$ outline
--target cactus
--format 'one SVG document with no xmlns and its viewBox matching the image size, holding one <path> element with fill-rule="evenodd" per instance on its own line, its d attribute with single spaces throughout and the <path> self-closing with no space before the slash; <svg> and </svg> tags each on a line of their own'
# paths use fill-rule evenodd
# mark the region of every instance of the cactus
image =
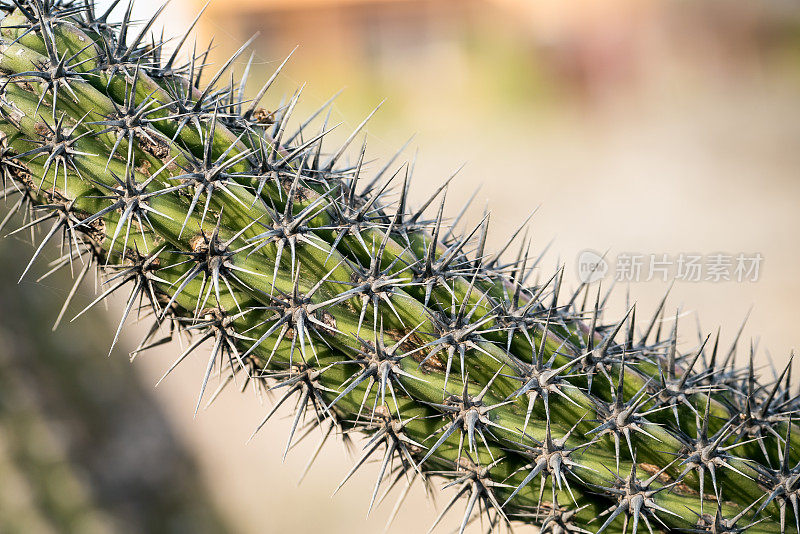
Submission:
<svg viewBox="0 0 800 534">
<path fill-rule="evenodd" d="M 230 71 L 245 45 L 201 86 L 207 51 L 182 64 L 148 33 L 159 13 L 134 31 L 129 6 L 120 25 L 95 11 L 92 1 L 14 0 L 0 24 L 2 189 L 11 213 L 22 212 L 28 219 L 11 233 L 42 231 L 43 236 L 22 276 L 26 276 L 47 243 L 60 240 L 63 253 L 47 269 L 72 269 L 77 279 L 57 322 L 69 311 L 71 298 L 91 270 L 99 270 L 105 282 L 90 307 L 121 291 L 127 296 L 111 348 L 132 315 L 150 315 L 153 325 L 132 355 L 186 333 L 193 339 L 166 374 L 208 341 L 212 344 L 197 402 L 198 408 L 241 375 L 245 385 L 278 393 L 276 408 L 292 397 L 297 405 L 286 448 L 316 429 L 324 438 L 359 430 L 369 439 L 345 481 L 367 461 L 381 462 L 368 510 L 391 488 L 440 479 L 456 489 L 436 523 L 460 500 L 466 503 L 460 532 L 479 516 L 493 529 L 519 522 L 540 526 L 542 532 L 636 532 L 641 531 L 754 532 L 800 531 L 798 507 L 800 455 L 790 444 L 799 431 L 791 419 L 798 401 L 790 392 L 790 364 L 772 382 L 755 377 L 752 348 L 747 368 L 735 368 L 735 350 L 725 353 L 709 335 L 688 354 L 677 349 L 677 317 L 670 333 L 660 331 L 665 304 L 638 329 L 635 306 L 615 322 L 602 318 L 605 296 L 585 283 L 569 296 L 562 294 L 563 269 L 539 285 L 525 282 L 535 265 L 524 238 L 514 259 L 504 259 L 519 232 L 496 254 L 485 250 L 489 217 L 461 236 L 443 217 L 448 180 L 416 211 L 408 205 L 409 167 L 390 172 L 393 160 L 368 179 L 364 166 L 366 140 L 351 165 L 345 158 L 366 120 L 336 149 L 323 148 L 329 128 L 309 131 L 312 116 L 295 130 L 288 127 L 299 92 L 274 116 L 259 106 L 278 72 L 250 99 L 244 98 L 247 75 L 236 85 Z M 210 393 L 210 379 L 219 374 L 220 387 Z"/>
</svg>

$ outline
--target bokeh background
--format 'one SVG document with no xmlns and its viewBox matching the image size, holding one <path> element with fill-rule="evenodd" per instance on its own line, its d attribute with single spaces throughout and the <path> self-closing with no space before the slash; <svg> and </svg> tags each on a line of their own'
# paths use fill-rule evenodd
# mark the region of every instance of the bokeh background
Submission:
<svg viewBox="0 0 800 534">
<path fill-rule="evenodd" d="M 383 99 L 387 99 L 366 130 L 373 170 L 415 135 L 401 157 L 415 162 L 413 197 L 418 203 L 463 163 L 467 163 L 449 191 L 446 211 L 452 218 L 480 187 L 461 224 L 474 225 L 488 208 L 492 214 L 491 248 L 499 248 L 533 208 L 540 207 L 531 222 L 534 249 L 544 250 L 543 274 L 564 262 L 570 285 L 577 285 L 576 261 L 581 250 L 607 251 L 612 264 L 618 253 L 665 254 L 761 253 L 763 260 L 757 282 L 675 282 L 668 309 L 680 308 L 683 347 L 697 343 L 697 322 L 705 333 L 720 327 L 727 344 L 752 306 L 739 354 L 743 363 L 750 339 L 757 345 L 761 373 L 785 364 L 800 339 L 800 243 L 800 4 L 790 0 L 735 2 L 711 0 L 212 0 L 194 34 L 200 50 L 214 38 L 210 56 L 217 65 L 254 33 L 253 89 L 297 46 L 296 52 L 264 104 L 273 110 L 301 84 L 306 83 L 297 116 L 302 117 L 342 89 L 332 108 L 331 123 L 343 123 L 331 136 L 342 138 Z M 48 280 L 44 290 L 31 279 L 20 286 L 0 288 L 0 517 L 31 518 L 27 532 L 61 530 L 54 517 L 80 518 L 95 531 L 238 532 L 381 532 L 393 499 L 364 520 L 375 469 L 362 474 L 331 498 L 357 451 L 329 444 L 301 486 L 295 484 L 315 444 L 315 436 L 280 461 L 288 422 L 275 420 L 249 444 L 245 442 L 268 408 L 251 394 L 227 394 L 193 420 L 192 414 L 204 362 L 191 360 L 155 390 L 152 386 L 174 357 L 176 347 L 142 355 L 130 369 L 126 356 L 144 327 L 132 326 L 110 358 L 105 357 L 119 307 L 89 317 L 50 336 L 46 327 L 69 289 L 66 280 Z M 619 286 L 609 304 L 611 314 L 624 310 L 627 291 L 643 313 L 653 310 L 668 284 L 658 279 Z M 416 487 L 391 532 L 426 532 L 437 511 Z M 200 1 L 172 0 L 161 19 L 166 37 L 177 36 L 203 6 Z M 15 279 L 31 249 L 20 239 L 0 243 L 4 285 Z M 134 15 L 146 18 L 160 5 L 150 0 L 135 0 Z"/>
</svg>

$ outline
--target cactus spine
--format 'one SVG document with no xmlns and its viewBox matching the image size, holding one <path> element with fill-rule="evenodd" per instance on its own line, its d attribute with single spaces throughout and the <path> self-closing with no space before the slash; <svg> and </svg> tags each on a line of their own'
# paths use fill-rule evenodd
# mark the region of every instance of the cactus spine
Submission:
<svg viewBox="0 0 800 534">
<path fill-rule="evenodd" d="M 147 36 L 155 17 L 134 31 L 129 8 L 121 25 L 109 24 L 108 13 L 97 14 L 91 1 L 13 0 L 0 26 L 2 189 L 12 212 L 22 211 L 28 219 L 15 233 L 40 228 L 44 235 L 23 277 L 49 241 L 61 239 L 63 254 L 50 268 L 75 268 L 77 288 L 91 269 L 98 268 L 106 281 L 94 304 L 119 291 L 129 291 L 112 349 L 131 314 L 152 313 L 153 327 L 134 354 L 186 332 L 194 337 L 171 370 L 209 339 L 213 342 L 196 405 L 217 394 L 207 391 L 212 374 L 221 374 L 221 389 L 240 373 L 250 385 L 279 392 L 278 405 L 295 396 L 299 403 L 286 450 L 307 428 L 320 427 L 325 437 L 356 429 L 370 436 L 357 467 L 374 458 L 382 463 L 369 508 L 385 488 L 440 476 L 458 489 L 443 514 L 461 497 L 466 503 L 461 530 L 480 512 L 492 528 L 517 521 L 539 525 L 544 532 L 627 532 L 648 531 L 753 532 L 800 531 L 797 506 L 800 454 L 791 446 L 797 401 L 789 392 L 789 367 L 774 382 L 758 382 L 752 367 L 736 370 L 733 355 L 718 352 L 718 339 L 707 339 L 689 354 L 677 351 L 677 320 L 669 336 L 654 328 L 665 303 L 643 329 L 637 328 L 635 308 L 611 324 L 602 320 L 603 298 L 586 285 L 564 298 L 560 270 L 544 284 L 529 286 L 525 281 L 532 265 L 525 242 L 511 262 L 484 250 L 489 217 L 461 237 L 443 219 L 447 182 L 417 211 L 407 206 L 408 168 L 365 178 L 363 145 L 353 166 L 342 161 L 364 123 L 336 150 L 323 149 L 327 126 L 310 133 L 307 120 L 295 132 L 287 128 L 299 91 L 273 120 L 258 105 L 276 76 L 270 78 L 251 101 L 243 98 L 244 81 L 226 84 L 232 63 L 244 53 L 244 46 L 201 87 L 203 54 L 180 66 Z"/>
</svg>

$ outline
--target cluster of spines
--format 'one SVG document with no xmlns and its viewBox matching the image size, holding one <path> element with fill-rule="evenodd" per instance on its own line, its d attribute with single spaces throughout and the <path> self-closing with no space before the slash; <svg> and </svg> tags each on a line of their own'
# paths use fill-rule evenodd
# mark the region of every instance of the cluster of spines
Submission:
<svg viewBox="0 0 800 534">
<path fill-rule="evenodd" d="M 638 336 L 634 306 L 619 320 L 605 325 L 601 315 L 609 296 L 582 284 L 568 299 L 562 296 L 563 269 L 541 284 L 526 283 L 539 261 L 529 258 L 529 241 L 517 231 L 497 255 L 485 251 L 489 216 L 461 236 L 444 216 L 448 180 L 416 211 L 407 205 L 410 164 L 391 172 L 394 157 L 364 185 L 366 140 L 353 166 L 344 161 L 349 147 L 363 131 L 366 119 L 334 150 L 323 149 L 330 120 L 309 134 L 309 128 L 330 102 L 292 132 L 288 128 L 301 91 L 273 114 L 258 107 L 279 70 L 248 100 L 245 87 L 254 56 L 246 62 L 244 79 L 235 84 L 230 70 L 246 49 L 244 45 L 202 85 L 209 50 L 192 54 L 184 66 L 176 62 L 188 32 L 165 62 L 163 41 L 147 36 L 160 12 L 133 32 L 130 3 L 120 24 L 108 22 L 110 10 L 98 16 L 92 2 L 14 0 L 0 26 L 2 194 L 25 219 L 15 233 L 45 229 L 24 277 L 49 242 L 61 236 L 62 254 L 47 271 L 70 267 L 78 274 L 58 322 L 89 272 L 96 266 L 105 279 L 94 305 L 125 287 L 129 290 L 112 348 L 130 315 L 152 314 L 153 326 L 134 354 L 187 333 L 192 339 L 167 374 L 205 342 L 212 344 L 197 406 L 201 405 L 212 375 L 220 374 L 220 390 L 241 376 L 243 386 L 282 391 L 278 405 L 295 396 L 298 404 L 286 449 L 319 426 L 325 437 L 360 430 L 371 436 L 355 469 L 374 457 L 382 463 L 369 508 L 377 501 L 380 488 L 441 475 L 458 489 L 444 511 L 466 495 L 462 531 L 481 508 L 491 528 L 516 520 L 538 524 L 547 532 L 694 530 L 704 532 L 799 531 L 800 454 L 791 447 L 797 397 L 790 392 L 790 365 L 770 383 L 757 382 L 751 349 L 749 368 L 735 368 L 735 343 L 726 355 L 706 337 L 688 354 L 678 352 L 678 315 L 670 333 L 663 333 L 665 300 Z M 502 257 L 515 240 L 523 242 L 514 261 Z M 434 219 L 425 215 L 439 201 Z"/>
</svg>

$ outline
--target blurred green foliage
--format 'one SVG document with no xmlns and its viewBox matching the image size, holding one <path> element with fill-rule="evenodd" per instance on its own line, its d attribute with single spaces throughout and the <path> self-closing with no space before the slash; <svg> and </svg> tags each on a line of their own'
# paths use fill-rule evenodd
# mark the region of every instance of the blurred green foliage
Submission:
<svg viewBox="0 0 800 534">
<path fill-rule="evenodd" d="M 32 278 L 17 285 L 15 281 L 32 249 L 21 239 L 0 240 L 0 270 L 8 274 L 0 279 L 0 533 L 74 532 L 83 534 L 104 533 L 215 533 L 227 530 L 205 491 L 192 458 L 169 428 L 169 423 L 150 392 L 151 386 L 139 383 L 126 358 L 119 354 L 106 357 L 110 328 L 99 313 L 91 313 L 80 328 L 63 327 L 55 332 L 50 329 L 70 286 L 66 272 L 58 273 L 38 284 Z"/>
</svg>

